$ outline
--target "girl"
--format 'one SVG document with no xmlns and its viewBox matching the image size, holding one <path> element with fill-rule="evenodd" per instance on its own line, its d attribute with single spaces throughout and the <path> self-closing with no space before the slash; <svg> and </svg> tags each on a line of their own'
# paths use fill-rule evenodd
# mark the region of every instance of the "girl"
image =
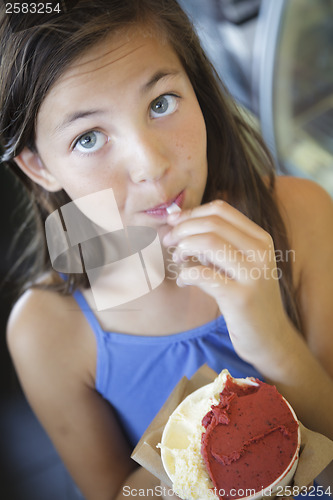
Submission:
<svg viewBox="0 0 333 500">
<path fill-rule="evenodd" d="M 314 183 L 294 178 L 275 178 L 272 160 L 260 138 L 241 117 L 204 54 L 190 24 L 175 0 L 80 0 L 69 12 L 54 12 L 43 19 L 24 18 L 24 27 L 1 11 L 1 135 L 2 161 L 19 176 L 30 194 L 36 225 L 37 268 L 27 278 L 28 285 L 12 310 L 8 326 L 8 346 L 28 400 L 53 441 L 73 477 L 87 499 L 100 500 L 125 497 L 123 485 L 150 485 L 151 476 L 131 462 L 129 453 L 182 375 L 190 376 L 205 362 L 218 372 L 226 366 L 234 376 L 260 376 L 275 385 L 292 404 L 302 423 L 333 438 L 332 310 L 332 203 L 330 197 Z M 46 258 L 43 223 L 47 215 L 73 200 L 112 188 L 124 226 L 147 226 L 156 230 L 164 247 L 166 277 L 159 287 L 129 303 L 104 311 L 97 311 L 85 274 L 58 275 Z M 169 215 L 166 208 L 176 202 L 182 211 Z M 121 281 L 130 283 L 131 275 L 125 271 Z"/>
</svg>

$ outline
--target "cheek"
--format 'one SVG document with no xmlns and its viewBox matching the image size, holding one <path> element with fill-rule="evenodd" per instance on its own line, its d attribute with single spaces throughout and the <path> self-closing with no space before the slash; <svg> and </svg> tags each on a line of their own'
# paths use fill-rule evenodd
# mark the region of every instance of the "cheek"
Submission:
<svg viewBox="0 0 333 500">
<path fill-rule="evenodd" d="M 204 120 L 200 110 L 192 115 L 183 126 L 182 131 L 179 135 L 182 139 L 180 147 L 183 148 L 183 153 L 185 157 L 186 164 L 192 169 L 192 174 L 199 178 L 206 177 L 207 171 L 207 144 L 206 129 Z"/>
<path fill-rule="evenodd" d="M 91 161 L 87 159 L 83 160 L 69 161 L 64 160 L 56 163 L 52 161 L 50 170 L 60 183 L 70 198 L 73 200 L 108 189 L 112 189 L 119 209 L 125 204 L 127 188 L 126 179 L 122 173 L 117 171 L 111 166 L 107 165 L 103 165 L 103 161 Z"/>
<path fill-rule="evenodd" d="M 189 148 L 193 153 L 193 155 L 202 161 L 206 156 L 207 145 L 206 128 L 203 116 L 200 107 L 197 105 L 189 117 L 188 116 L 187 122 L 184 128 L 187 137 L 187 141 Z"/>
<path fill-rule="evenodd" d="M 81 179 L 74 179 L 69 188 L 76 198 L 80 197 L 108 189 L 112 189 L 116 201 L 119 209 L 124 206 L 126 200 L 127 186 L 126 181 L 122 175 L 116 174 L 111 171 L 100 172 L 96 171 L 92 174 L 86 177 L 82 176 Z"/>
</svg>

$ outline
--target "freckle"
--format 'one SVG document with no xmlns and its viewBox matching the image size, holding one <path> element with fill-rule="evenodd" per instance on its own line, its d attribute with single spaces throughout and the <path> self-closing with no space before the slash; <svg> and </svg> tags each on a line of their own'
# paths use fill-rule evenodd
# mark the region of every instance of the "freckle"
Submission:
<svg viewBox="0 0 333 500">
<path fill-rule="evenodd" d="M 190 155 L 186 158 L 189 160 L 191 160 L 191 155 Z"/>
</svg>

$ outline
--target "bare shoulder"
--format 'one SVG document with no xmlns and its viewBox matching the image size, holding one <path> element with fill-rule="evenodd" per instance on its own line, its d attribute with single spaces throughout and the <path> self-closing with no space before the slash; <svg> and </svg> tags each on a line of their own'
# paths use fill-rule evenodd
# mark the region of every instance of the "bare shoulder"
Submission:
<svg viewBox="0 0 333 500">
<path fill-rule="evenodd" d="M 91 361 L 96 359 L 94 335 L 72 296 L 63 296 L 54 292 L 36 289 L 25 292 L 15 305 L 9 319 L 7 335 L 9 349 L 24 392 L 33 410 L 57 449 L 66 467 L 86 499 L 107 498 L 115 498 L 117 492 L 133 468 L 133 463 L 129 460 L 130 449 L 111 406 L 107 402 L 95 389 L 94 376 L 96 371 Z"/>
<path fill-rule="evenodd" d="M 80 372 L 85 381 L 93 384 L 92 376 L 94 368 L 92 361 L 94 354 L 94 344 L 85 320 L 83 316 L 77 309 L 77 305 L 71 296 L 64 296 L 52 291 L 33 288 L 25 292 L 14 305 L 7 324 L 7 342 L 9 350 L 17 370 L 25 373 L 32 366 L 39 366 L 42 370 L 50 358 L 53 360 L 60 359 L 65 366 L 66 359 L 71 360 L 70 366 L 80 365 Z"/>
<path fill-rule="evenodd" d="M 310 264 L 308 259 L 312 256 L 314 260 L 318 260 L 318 252 L 332 251 L 333 237 L 332 229 L 333 217 L 333 200 L 325 189 L 316 183 L 307 179 L 285 176 L 281 176 L 276 178 L 276 194 L 281 214 L 285 222 L 289 236 L 291 245 L 297 252 L 297 259 L 295 262 L 299 267 L 298 271 L 301 272 L 303 267 Z"/>
<path fill-rule="evenodd" d="M 293 263 L 296 285 L 299 291 L 299 297 L 305 337 L 312 351 L 329 373 L 333 376 L 332 366 L 333 346 L 331 327 L 333 320 L 333 311 L 331 303 L 333 294 L 333 269 L 332 265 L 333 245 L 333 200 L 325 189 L 312 181 L 290 177 L 278 177 L 276 184 L 276 193 L 279 205 L 288 230 L 291 246 L 295 251 L 295 258 Z"/>
<path fill-rule="evenodd" d="M 276 194 L 283 215 L 287 218 L 287 223 L 290 222 L 295 230 L 295 225 L 301 230 L 300 224 L 305 221 L 307 227 L 313 222 L 317 228 L 319 222 L 322 227 L 327 223 L 332 223 L 333 207 L 333 200 L 325 189 L 318 184 L 310 180 L 301 178 L 286 176 L 280 176 L 276 178 Z"/>
</svg>

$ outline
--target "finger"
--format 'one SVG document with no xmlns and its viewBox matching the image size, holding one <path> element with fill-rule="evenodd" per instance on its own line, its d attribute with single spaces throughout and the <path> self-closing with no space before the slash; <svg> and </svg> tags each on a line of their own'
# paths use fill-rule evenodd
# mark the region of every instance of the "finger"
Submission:
<svg viewBox="0 0 333 500">
<path fill-rule="evenodd" d="M 177 283 L 179 287 L 191 285 L 201 288 L 203 291 L 219 301 L 223 300 L 227 290 L 231 292 L 238 286 L 236 281 L 221 270 L 216 270 L 206 266 L 199 265 L 182 269 L 177 279 Z"/>
<path fill-rule="evenodd" d="M 206 266 L 213 266 L 227 274 L 236 277 L 239 273 L 239 269 L 246 269 L 248 275 L 253 265 L 253 261 L 248 261 L 245 253 L 232 245 L 227 243 L 212 233 L 208 233 L 205 235 L 198 235 L 190 236 L 181 241 L 175 249 L 172 256 L 174 262 L 179 263 L 188 261 L 189 258 L 196 259 L 202 264 Z"/>
<path fill-rule="evenodd" d="M 257 249 L 261 246 L 262 242 L 252 235 L 250 235 L 227 221 L 216 215 L 209 215 L 211 216 L 186 219 L 181 222 L 170 231 L 163 239 L 163 244 L 167 246 L 177 245 L 182 240 L 187 237 L 194 235 L 214 235 L 224 241 L 224 245 L 231 245 L 241 250 L 252 249 Z"/>
<path fill-rule="evenodd" d="M 198 218 L 199 217 L 206 217 L 210 215 L 215 215 L 230 223 L 236 227 L 253 236 L 260 238 L 262 235 L 263 229 L 234 207 L 222 200 L 216 200 L 209 203 L 187 210 L 178 213 L 170 214 L 168 218 L 168 223 L 173 226 L 185 220 Z"/>
</svg>

